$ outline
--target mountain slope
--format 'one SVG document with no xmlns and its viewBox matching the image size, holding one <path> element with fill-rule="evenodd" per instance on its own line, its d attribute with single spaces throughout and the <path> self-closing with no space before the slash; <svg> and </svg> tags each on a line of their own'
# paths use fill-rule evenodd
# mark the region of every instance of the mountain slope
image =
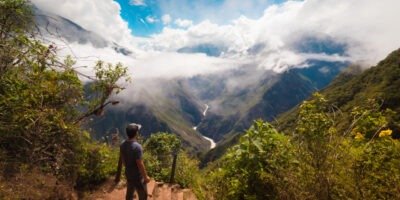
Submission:
<svg viewBox="0 0 400 200">
<path fill-rule="evenodd" d="M 344 67 L 345 63 L 339 62 L 328 63 L 330 62 L 313 61 L 313 67 L 298 69 L 293 69 L 278 75 L 274 78 L 274 82 L 266 87 L 265 83 L 261 82 L 259 86 L 261 89 L 249 94 L 254 103 L 246 104 L 243 112 L 239 112 L 226 116 L 211 114 L 205 118 L 199 127 L 201 133 L 215 139 L 219 140 L 218 146 L 206 154 L 203 161 L 204 163 L 215 159 L 222 155 L 228 147 L 235 144 L 240 135 L 245 130 L 249 128 L 255 119 L 262 119 L 268 121 L 272 121 L 280 114 L 290 109 L 309 97 L 312 93 L 326 86 Z M 215 135 L 219 133 L 224 133 L 224 135 Z M 326 67 L 329 71 L 325 71 Z"/>
<path fill-rule="evenodd" d="M 374 99 L 381 103 L 381 109 L 383 110 L 389 108 L 397 113 L 390 121 L 389 126 L 393 131 L 393 135 L 396 139 L 400 137 L 400 108 L 400 49 L 393 52 L 375 66 L 361 72 L 360 68 L 353 66 L 338 76 L 328 87 L 320 92 L 325 96 L 329 103 L 339 108 L 344 115 L 340 119 L 340 124 L 339 129 L 342 131 L 350 126 L 351 121 L 349 118 L 351 110 L 357 106 L 362 106 L 369 99 Z M 298 110 L 296 108 L 291 111 L 280 116 L 276 124 L 280 130 L 288 134 L 293 133 L 293 129 L 296 119 Z"/>
<path fill-rule="evenodd" d="M 104 48 L 108 47 L 113 49 L 115 52 L 120 53 L 126 56 L 132 55 L 134 53 L 132 51 L 114 42 L 108 40 L 93 32 L 87 30 L 72 21 L 52 13 L 45 12 L 35 7 L 34 8 L 35 18 L 35 22 L 39 32 L 43 39 L 47 42 L 47 40 L 54 41 L 60 41 L 67 44 L 70 43 L 89 44 L 96 48 Z"/>
<path fill-rule="evenodd" d="M 197 132 L 192 127 L 199 123 L 202 118 L 203 105 L 198 103 L 198 100 L 185 88 L 184 84 L 179 83 L 179 80 L 174 79 L 172 80 L 136 80 L 133 86 L 124 97 L 113 97 L 120 101 L 120 105 L 108 107 L 104 116 L 100 117 L 94 117 L 88 127 L 97 139 L 102 140 L 117 130 L 125 138 L 124 129 L 127 124 L 134 122 L 142 124 L 143 128 L 141 132 L 144 137 L 156 132 L 171 132 L 180 136 L 183 140 L 185 146 L 193 152 L 203 152 L 209 149 L 210 144 Z M 50 43 L 54 41 L 65 43 L 67 45 L 71 43 L 78 43 L 84 45 L 90 45 L 96 48 L 109 48 L 125 56 L 134 56 L 132 51 L 98 35 L 99 34 L 87 30 L 74 22 L 52 13 L 45 12 L 37 8 L 34 8 L 35 18 L 35 22 L 43 40 Z M 142 81 L 144 83 L 137 83 Z"/>
<path fill-rule="evenodd" d="M 122 137 L 125 137 L 125 128 L 128 123 L 138 123 L 142 125 L 141 136 L 147 137 L 156 132 L 170 132 L 178 135 L 183 141 L 185 147 L 193 152 L 204 152 L 209 149 L 210 143 L 206 140 L 193 128 L 203 117 L 202 111 L 203 107 L 195 97 L 190 94 L 182 81 L 178 80 L 165 80 L 156 82 L 151 80 L 138 80 L 142 82 L 131 89 L 122 93 L 120 97 L 114 97 L 121 102 L 117 106 L 109 107 L 104 116 L 95 119 L 89 126 L 93 128 L 96 138 L 100 139 L 105 136 L 110 136 L 117 128 Z M 162 88 L 162 91 L 157 91 L 157 88 Z"/>
</svg>

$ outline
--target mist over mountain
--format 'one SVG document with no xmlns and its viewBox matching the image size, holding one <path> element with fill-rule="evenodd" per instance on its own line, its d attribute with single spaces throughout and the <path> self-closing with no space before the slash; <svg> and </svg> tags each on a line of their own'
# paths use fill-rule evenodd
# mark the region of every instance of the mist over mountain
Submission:
<svg viewBox="0 0 400 200">
<path fill-rule="evenodd" d="M 208 56 L 218 57 L 222 55 L 227 49 L 226 47 L 219 47 L 215 45 L 211 44 L 199 44 L 199 45 L 187 47 L 183 47 L 177 50 L 177 52 L 182 53 L 203 53 L 207 55 Z"/>
<path fill-rule="evenodd" d="M 141 135 L 147 138 L 153 133 L 162 132 L 169 132 L 177 134 L 183 140 L 185 147 L 193 152 L 203 152 L 208 150 L 210 144 L 202 137 L 200 133 L 192 128 L 201 121 L 203 117 L 202 113 L 204 108 L 200 102 L 187 88 L 183 80 L 138 80 L 137 84 L 123 92 L 114 98 L 120 102 L 117 106 L 109 107 L 103 116 L 95 118 L 93 122 L 88 125 L 93 128 L 96 138 L 101 139 L 105 136 L 115 132 L 115 128 L 119 129 L 122 137 L 125 137 L 124 131 L 127 124 L 134 122 L 143 125 Z"/>
<path fill-rule="evenodd" d="M 127 56 L 134 54 L 132 51 L 116 43 L 106 39 L 94 32 L 86 30 L 79 25 L 75 23 L 70 20 L 52 13 L 43 11 L 36 7 L 34 7 L 35 18 L 35 22 L 37 26 L 38 30 L 42 35 L 42 39 L 47 40 L 53 41 L 64 42 L 66 46 L 70 43 L 76 43 L 84 45 L 91 45 L 96 48 L 110 48 L 117 52 Z"/>
<path fill-rule="evenodd" d="M 212 151 L 221 152 L 218 148 L 225 148 L 225 144 L 231 143 L 257 119 L 272 121 L 280 114 L 289 110 L 307 98 L 314 92 L 324 88 L 349 64 L 348 53 L 349 48 L 348 44 L 336 40 L 332 37 L 322 34 L 316 36 L 304 34 L 286 44 L 290 51 L 271 48 L 272 44 L 267 41 L 261 41 L 249 46 L 245 49 L 235 49 L 223 43 L 201 41 L 174 49 L 170 52 L 159 52 L 148 53 L 136 46 L 129 49 L 107 39 L 94 32 L 86 30 L 78 24 L 60 16 L 36 9 L 36 16 L 39 29 L 50 42 L 59 39 L 65 43 L 66 48 L 74 44 L 79 64 L 81 55 L 91 53 L 104 55 L 106 61 L 117 59 L 128 65 L 129 69 L 133 76 L 133 84 L 126 84 L 126 89 L 121 93 L 113 98 L 120 101 L 120 105 L 108 107 L 104 116 L 92 120 L 90 128 L 97 139 L 101 139 L 117 129 L 124 138 L 124 128 L 126 124 L 134 122 L 144 124 L 142 134 L 146 137 L 155 132 L 173 132 L 182 138 L 186 147 L 194 152 L 205 152 L 209 150 L 210 144 L 203 136 L 213 139 L 223 145 Z M 206 160 L 212 160 L 216 155 L 212 152 L 206 156 Z M 149 43 L 139 40 L 139 44 Z M 245 55 L 246 59 L 241 58 L 240 55 Z M 188 70 L 183 74 L 181 70 Z M 201 62 L 196 61 L 201 58 Z M 85 70 L 90 73 L 90 69 Z"/>
<path fill-rule="evenodd" d="M 313 93 L 327 86 L 342 70 L 346 68 L 346 63 L 337 62 L 328 63 L 330 62 L 312 61 L 313 65 L 307 68 L 301 68 L 289 70 L 283 73 L 274 75 L 274 77 L 261 79 L 261 82 L 254 89 L 246 92 L 240 93 L 236 96 L 225 100 L 225 102 L 230 102 L 229 99 L 248 99 L 238 104 L 232 105 L 227 109 L 234 112 L 223 114 L 220 112 L 215 112 L 211 109 L 209 114 L 202 122 L 199 126 L 199 131 L 219 142 L 217 148 L 211 150 L 205 157 L 203 161 L 206 162 L 211 161 L 221 156 L 229 146 L 235 143 L 243 132 L 249 128 L 256 119 L 261 119 L 267 121 L 274 121 L 278 115 L 287 111 L 309 97 Z M 329 71 L 324 70 L 328 67 Z"/>
</svg>

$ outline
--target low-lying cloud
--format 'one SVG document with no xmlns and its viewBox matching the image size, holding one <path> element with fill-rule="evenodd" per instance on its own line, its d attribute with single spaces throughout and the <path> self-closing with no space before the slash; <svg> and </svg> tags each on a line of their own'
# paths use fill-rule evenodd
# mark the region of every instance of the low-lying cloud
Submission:
<svg viewBox="0 0 400 200">
<path fill-rule="evenodd" d="M 223 55 L 227 57 L 235 57 L 249 58 L 248 50 L 257 45 L 262 44 L 264 48 L 258 52 L 259 65 L 267 69 L 276 68 L 285 68 L 301 64 L 307 57 L 318 57 L 324 60 L 348 60 L 354 62 L 361 62 L 368 65 L 373 65 L 390 52 L 400 47 L 400 26 L 396 26 L 397 20 L 400 16 L 398 10 L 400 2 L 395 0 L 385 0 L 381 1 L 369 0 L 360 1 L 354 0 L 308 0 L 304 1 L 289 1 L 285 3 L 268 7 L 260 19 L 252 19 L 242 16 L 229 24 L 221 25 L 205 20 L 185 30 L 181 29 L 165 28 L 161 34 L 154 35 L 151 39 L 145 41 L 141 46 L 145 49 L 153 49 L 161 51 L 173 51 L 188 46 L 194 46 L 200 44 L 214 44 L 229 49 Z M 320 55 L 310 55 L 306 53 L 296 52 L 293 45 L 304 39 L 309 37 L 326 38 L 335 42 L 346 44 L 345 56 L 331 55 L 322 52 Z"/>
<path fill-rule="evenodd" d="M 51 4 L 45 0 L 32 0 L 39 8 L 53 12 L 76 22 L 88 30 L 93 31 L 106 38 L 134 50 L 136 56 L 126 56 L 116 53 L 111 49 L 103 48 L 96 48 L 86 45 L 70 44 L 79 62 L 84 63 L 89 59 L 79 59 L 94 56 L 103 60 L 113 62 L 120 61 L 130 68 L 133 76 L 144 77 L 165 77 L 169 78 L 216 72 L 232 67 L 238 67 L 248 64 L 256 65 L 260 68 L 277 72 L 282 72 L 292 67 L 306 67 L 309 59 L 329 61 L 346 61 L 360 63 L 367 65 L 373 65 L 391 51 L 400 47 L 400 28 L 397 24 L 400 17 L 398 10 L 400 6 L 400 1 L 396 0 L 320 0 L 288 1 L 284 3 L 267 7 L 262 16 L 257 19 L 242 16 L 222 25 L 208 20 L 204 20 L 196 24 L 191 21 L 177 20 L 172 13 L 163 15 L 162 22 L 169 24 L 174 21 L 178 26 L 166 26 L 161 33 L 153 35 L 148 38 L 133 37 L 125 21 L 119 16 L 120 9 L 119 4 L 111 0 L 91 1 L 86 0 L 78 1 L 53 0 Z M 310 46 L 310 51 L 301 51 L 295 46 L 306 38 L 324 39 L 345 45 L 344 52 L 336 53 L 313 51 L 314 46 Z M 195 53 L 177 53 L 180 49 L 194 47 L 205 44 L 210 45 L 221 51 L 214 57 L 209 56 L 201 50 L 185 51 Z M 237 1 L 228 1 L 224 3 L 231 6 L 240 6 Z"/>
<path fill-rule="evenodd" d="M 209 57 L 204 54 L 186 54 L 174 52 L 161 52 L 157 51 L 147 52 L 136 51 L 134 56 L 127 56 L 117 52 L 113 49 L 109 48 L 96 48 L 91 45 L 86 45 L 75 43 L 68 44 L 68 47 L 61 43 L 56 44 L 60 47 L 59 56 L 64 57 L 71 55 L 77 62 L 78 70 L 86 75 L 93 76 L 93 67 L 96 61 L 101 60 L 111 63 L 115 63 L 119 62 L 128 68 L 129 73 L 133 78 L 146 79 L 169 78 L 191 77 L 196 75 L 214 73 L 240 66 L 243 61 L 216 57 Z"/>
</svg>

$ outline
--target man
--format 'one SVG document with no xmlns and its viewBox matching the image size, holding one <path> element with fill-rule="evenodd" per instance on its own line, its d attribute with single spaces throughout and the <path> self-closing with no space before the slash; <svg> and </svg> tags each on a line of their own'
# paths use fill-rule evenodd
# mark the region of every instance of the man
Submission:
<svg viewBox="0 0 400 200">
<path fill-rule="evenodd" d="M 147 174 L 142 158 L 143 154 L 143 150 L 141 145 L 137 142 L 137 138 L 141 125 L 132 123 L 126 127 L 126 132 L 128 139 L 123 142 L 120 146 L 120 154 L 119 158 L 117 174 L 115 180 L 117 184 L 120 180 L 121 171 L 122 167 L 122 163 L 125 167 L 125 173 L 127 181 L 127 185 L 126 200 L 132 200 L 135 189 L 138 192 L 139 200 L 147 200 L 147 184 L 150 180 Z"/>
</svg>

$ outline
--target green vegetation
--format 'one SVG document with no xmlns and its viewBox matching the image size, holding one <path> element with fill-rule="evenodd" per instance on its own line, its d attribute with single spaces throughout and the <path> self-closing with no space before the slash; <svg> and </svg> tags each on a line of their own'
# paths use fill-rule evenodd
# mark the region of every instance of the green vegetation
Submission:
<svg viewBox="0 0 400 200">
<path fill-rule="evenodd" d="M 291 184 L 282 178 L 296 171 L 290 167 L 296 166 L 296 162 L 292 145 L 287 137 L 279 133 L 268 124 L 261 121 L 256 121 L 253 127 L 248 130 L 244 136 L 240 139 L 239 144 L 230 149 L 226 155 L 220 161 L 220 166 L 211 173 L 211 184 L 209 189 L 215 193 L 215 199 L 267 199 L 283 197 L 280 193 L 284 190 L 289 193 Z"/>
<path fill-rule="evenodd" d="M 200 193 L 199 183 L 201 176 L 200 171 L 198 167 L 199 162 L 195 159 L 190 157 L 188 153 L 181 148 L 181 141 L 176 135 L 168 133 L 157 133 L 152 135 L 145 141 L 144 148 L 144 159 L 149 175 L 157 181 L 170 182 L 171 169 L 173 161 L 173 155 L 176 154 L 177 158 L 176 172 L 175 174 L 174 183 L 176 183 L 183 187 L 188 188 L 188 187 L 194 189 L 196 193 Z"/>
<path fill-rule="evenodd" d="M 379 111 L 378 104 L 371 103 L 362 108 L 355 108 L 353 114 L 355 126 L 348 132 L 339 132 L 336 128 L 340 115 L 328 102 L 323 96 L 317 93 L 311 100 L 305 102 L 301 105 L 294 135 L 286 135 L 278 132 L 269 124 L 258 120 L 240 139 L 239 143 L 229 150 L 227 154 L 210 168 L 210 174 L 204 187 L 211 192 L 211 196 L 216 199 L 365 199 L 399 199 L 400 164 L 400 142 L 391 137 L 392 132 L 389 128 L 385 114 L 392 111 Z M 372 136 L 368 137 L 370 132 L 375 132 Z M 362 130 L 366 132 L 358 132 Z"/>
<path fill-rule="evenodd" d="M 149 172 L 150 176 L 156 179 L 161 181 L 168 182 L 170 177 L 172 163 L 173 153 L 177 153 L 180 149 L 181 143 L 179 139 L 175 135 L 167 133 L 158 133 L 156 134 L 152 134 L 146 141 L 144 145 L 144 160 Z"/>
<path fill-rule="evenodd" d="M 87 141 L 82 147 L 81 156 L 81 162 L 79 166 L 78 172 L 78 176 L 76 181 L 76 185 L 80 190 L 85 189 L 91 189 L 92 186 L 95 186 L 101 183 L 106 179 L 110 177 L 111 174 L 115 174 L 117 170 L 117 166 L 119 153 L 119 149 L 112 149 L 105 144 L 94 142 L 87 136 Z"/>
<path fill-rule="evenodd" d="M 113 65 L 100 62 L 95 66 L 96 76 L 93 80 L 93 94 L 89 100 L 84 99 L 83 86 L 74 67 L 74 62 L 69 56 L 62 62 L 57 56 L 56 47 L 46 45 L 35 39 L 35 32 L 31 28 L 33 24 L 30 4 L 24 0 L 0 0 L 0 7 L 0 111 L 0 167 L 1 171 L 0 184 L 0 197 L 8 199 L 12 197 L 26 199 L 34 198 L 41 199 L 48 198 L 52 199 L 67 198 L 59 193 L 56 188 L 60 185 L 71 188 L 75 185 L 81 186 L 98 182 L 106 178 L 113 172 L 111 163 L 116 159 L 110 148 L 93 142 L 90 137 L 81 127 L 81 122 L 91 114 L 100 114 L 106 103 L 105 102 L 112 93 L 122 89 L 115 83 L 121 78 L 126 77 L 126 68 L 119 64 Z M 12 192 L 7 191 L 17 185 L 35 188 L 38 195 L 33 197 L 21 190 Z M 40 181 L 35 180 L 35 176 L 42 177 Z M 46 187 L 46 192 L 40 189 Z M 36 174 L 30 174 L 33 170 Z"/>
</svg>

